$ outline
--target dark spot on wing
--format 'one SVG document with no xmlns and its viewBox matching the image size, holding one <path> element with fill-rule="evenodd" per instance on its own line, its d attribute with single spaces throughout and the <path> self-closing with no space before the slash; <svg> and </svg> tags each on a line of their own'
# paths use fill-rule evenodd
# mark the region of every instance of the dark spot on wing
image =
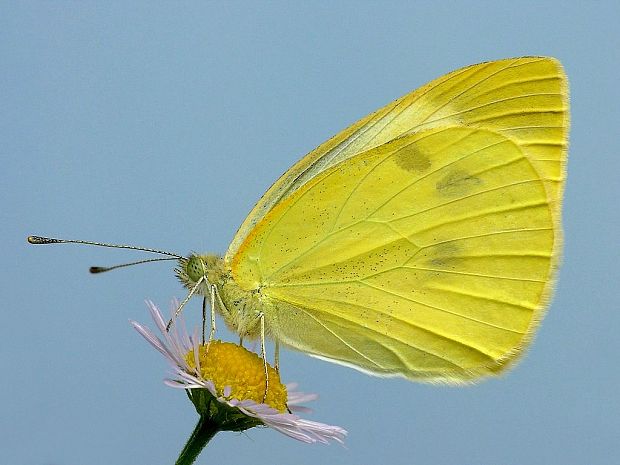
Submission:
<svg viewBox="0 0 620 465">
<path fill-rule="evenodd" d="M 462 196 L 472 191 L 475 187 L 480 185 L 483 181 L 479 178 L 464 171 L 453 171 L 437 182 L 436 187 L 437 191 L 441 194 L 450 197 Z"/>
<path fill-rule="evenodd" d="M 414 144 L 411 144 L 403 147 L 393 154 L 395 163 L 401 168 L 407 171 L 412 171 L 421 173 L 429 169 L 431 165 L 430 159 L 420 149 L 420 147 Z"/>
<path fill-rule="evenodd" d="M 462 250 L 455 243 L 447 242 L 448 243 L 441 244 L 431 249 L 432 253 L 432 258 L 428 259 L 428 263 L 431 267 L 440 268 L 450 268 L 454 263 L 456 259 L 456 255 Z"/>
</svg>

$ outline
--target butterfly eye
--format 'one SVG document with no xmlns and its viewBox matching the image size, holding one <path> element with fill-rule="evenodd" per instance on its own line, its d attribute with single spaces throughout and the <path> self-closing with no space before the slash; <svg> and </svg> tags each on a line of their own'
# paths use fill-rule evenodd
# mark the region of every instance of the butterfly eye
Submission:
<svg viewBox="0 0 620 465">
<path fill-rule="evenodd" d="M 199 256 L 195 255 L 191 255 L 187 261 L 186 267 L 186 271 L 187 275 L 192 282 L 196 282 L 200 280 L 204 276 L 206 272 L 206 267 L 204 262 Z"/>
</svg>

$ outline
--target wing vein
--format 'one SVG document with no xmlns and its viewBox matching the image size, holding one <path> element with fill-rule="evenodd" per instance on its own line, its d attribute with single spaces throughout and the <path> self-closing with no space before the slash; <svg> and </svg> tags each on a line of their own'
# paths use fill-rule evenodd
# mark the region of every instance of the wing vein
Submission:
<svg viewBox="0 0 620 465">
<path fill-rule="evenodd" d="M 466 292 L 459 289 L 454 288 L 450 288 L 443 286 L 438 285 L 434 285 L 432 288 L 440 291 L 452 293 L 464 296 L 492 302 L 498 302 L 502 304 L 511 306 L 516 307 L 530 311 L 535 311 L 538 307 L 535 305 L 526 305 L 522 303 L 516 303 L 489 297 L 471 292 Z"/>
<path fill-rule="evenodd" d="M 522 282 L 545 283 L 546 280 L 507 276 L 488 274 L 477 273 L 442 269 L 421 267 L 417 266 L 405 266 L 402 268 L 413 269 L 423 271 L 428 271 L 438 273 L 452 274 L 459 275 L 477 277 Z M 384 270 L 382 271 L 368 277 L 372 277 L 391 270 Z M 516 255 L 519 257 L 523 257 L 523 255 Z M 475 256 L 477 258 L 483 256 Z M 460 255 L 458 258 L 463 258 Z M 399 267 L 394 269 L 399 269 Z"/>
<path fill-rule="evenodd" d="M 418 246 L 423 249 L 436 246 L 441 244 L 470 239 L 483 237 L 487 237 L 495 235 L 508 234 L 516 232 L 544 231 L 551 231 L 553 228 L 518 228 L 514 229 L 505 230 L 497 231 L 493 231 L 485 233 L 466 236 L 459 237 L 435 242 L 430 244 L 424 245 Z"/>
</svg>

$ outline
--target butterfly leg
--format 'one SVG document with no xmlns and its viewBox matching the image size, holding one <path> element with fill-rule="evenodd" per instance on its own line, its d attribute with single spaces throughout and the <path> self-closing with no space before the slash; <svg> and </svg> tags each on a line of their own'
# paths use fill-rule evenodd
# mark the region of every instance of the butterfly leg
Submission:
<svg viewBox="0 0 620 465">
<path fill-rule="evenodd" d="M 266 357 L 265 338 L 265 320 L 264 315 L 262 312 L 259 314 L 260 322 L 260 332 L 261 356 L 263 360 L 264 371 L 265 379 L 265 392 L 263 398 L 263 404 L 265 401 L 267 396 L 269 384 L 268 370 L 267 365 Z"/>
<path fill-rule="evenodd" d="M 205 345 L 205 341 L 206 323 L 206 297 L 203 297 L 202 306 L 202 345 Z"/>
<path fill-rule="evenodd" d="M 279 360 L 279 341 L 275 339 L 275 348 L 274 361 L 274 365 L 275 370 L 279 375 L 279 365 L 280 367 Z M 287 404 L 286 408 L 288 412 L 288 413 L 292 414 L 292 412 L 288 406 Z"/>
<path fill-rule="evenodd" d="M 215 286 L 211 285 L 210 291 L 211 301 L 211 322 L 210 333 L 208 341 L 209 343 L 213 340 L 215 333 L 216 329 L 215 308 L 216 302 L 215 300 L 217 291 Z M 204 324 L 204 314 L 203 316 L 203 326 Z M 203 336 L 204 338 L 204 331 Z"/>
<path fill-rule="evenodd" d="M 173 321 L 179 316 L 183 308 L 187 303 L 191 297 L 195 294 L 198 288 L 205 278 L 201 277 L 190 291 L 186 298 L 184 299 L 176 310 L 173 317 L 169 321 L 166 326 L 166 331 L 168 331 L 172 325 Z"/>
</svg>

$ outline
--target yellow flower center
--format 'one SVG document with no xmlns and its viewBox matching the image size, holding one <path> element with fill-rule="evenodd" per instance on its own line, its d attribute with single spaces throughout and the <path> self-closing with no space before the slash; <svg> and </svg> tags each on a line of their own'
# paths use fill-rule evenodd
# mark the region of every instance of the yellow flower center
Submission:
<svg viewBox="0 0 620 465">
<path fill-rule="evenodd" d="M 265 399 L 265 376 L 263 360 L 256 354 L 236 344 L 214 340 L 207 344 L 199 346 L 199 355 L 200 375 L 206 380 L 210 380 L 214 383 L 218 396 L 224 396 L 224 388 L 229 385 L 232 390 L 229 396 L 224 397 L 228 400 L 232 399 L 243 400 L 250 399 L 258 403 L 264 403 L 281 412 L 286 412 L 287 393 L 286 388 L 281 382 L 278 372 L 268 364 L 268 391 Z M 185 357 L 186 361 L 191 368 L 196 369 L 194 350 L 190 350 Z"/>
</svg>

